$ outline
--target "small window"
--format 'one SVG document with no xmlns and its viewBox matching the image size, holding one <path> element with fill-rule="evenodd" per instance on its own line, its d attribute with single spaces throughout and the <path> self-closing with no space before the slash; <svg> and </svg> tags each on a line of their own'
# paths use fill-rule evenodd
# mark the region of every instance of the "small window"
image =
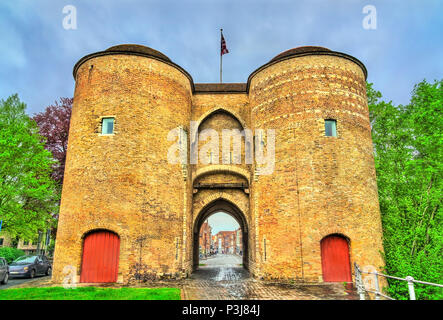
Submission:
<svg viewBox="0 0 443 320">
<path fill-rule="evenodd" d="M 102 121 L 102 134 L 113 134 L 114 130 L 114 118 L 103 118 Z"/>
<path fill-rule="evenodd" d="M 0 238 L 0 246 L 2 246 L 4 241 L 4 239 L 2 238 Z"/>
<path fill-rule="evenodd" d="M 336 120 L 330 119 L 326 119 L 325 122 L 325 136 L 337 137 L 336 126 Z"/>
<path fill-rule="evenodd" d="M 29 241 L 25 240 L 23 243 L 23 245 L 27 246 L 28 244 L 29 246 Z"/>
</svg>

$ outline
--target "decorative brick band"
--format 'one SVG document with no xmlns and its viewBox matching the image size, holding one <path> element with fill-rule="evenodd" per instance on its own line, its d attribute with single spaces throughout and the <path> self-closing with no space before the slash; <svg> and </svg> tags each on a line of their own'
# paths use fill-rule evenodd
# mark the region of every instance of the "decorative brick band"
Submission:
<svg viewBox="0 0 443 320">
<path fill-rule="evenodd" d="M 265 106 L 275 102 L 283 99 L 287 99 L 298 95 L 310 94 L 315 93 L 321 95 L 326 95 L 324 96 L 331 95 L 344 96 L 348 97 L 352 99 L 358 100 L 365 105 L 366 101 L 363 97 L 352 92 L 350 93 L 343 90 L 336 90 L 336 92 L 332 92 L 316 90 L 309 90 L 305 91 L 300 91 L 299 93 L 295 92 L 291 94 L 288 94 L 284 96 L 279 96 L 275 97 L 257 105 L 251 109 L 254 113 L 259 107 L 259 113 L 267 108 Z M 359 107 L 360 105 L 359 109 L 363 109 L 362 105 L 357 104 Z"/>
<path fill-rule="evenodd" d="M 271 81 L 275 78 L 289 74 L 300 72 L 300 71 L 304 73 L 303 75 L 295 75 L 272 85 L 264 87 L 263 90 L 258 90 L 255 94 L 257 97 L 263 94 L 267 91 L 284 84 L 289 82 L 306 80 L 307 79 L 325 78 L 328 77 L 334 79 L 342 80 L 348 82 L 353 86 L 357 86 L 363 93 L 365 89 L 365 86 L 352 78 L 341 75 L 335 73 L 317 74 L 312 74 L 310 73 L 321 67 L 316 65 L 312 66 L 308 65 L 309 66 L 303 66 L 292 68 L 291 67 L 291 71 L 283 71 L 269 76 L 259 81 L 255 84 L 254 88 L 262 85 L 263 83 Z M 351 72 L 356 76 L 355 71 L 334 66 L 329 66 L 326 68 L 342 69 L 342 71 Z M 357 90 L 353 88 L 353 87 L 349 87 L 350 90 Z"/>
<path fill-rule="evenodd" d="M 346 59 L 351 61 L 358 65 L 362 70 L 364 74 L 365 80 L 367 77 L 367 70 L 363 63 L 359 60 L 354 57 L 344 53 L 333 51 L 308 51 L 306 52 L 295 52 L 289 55 L 284 56 L 275 60 L 272 60 L 259 68 L 252 72 L 247 81 L 247 92 L 249 92 L 250 86 L 251 81 L 253 77 L 261 71 L 277 63 L 297 57 L 317 55 L 323 55 L 334 56 Z"/>
</svg>

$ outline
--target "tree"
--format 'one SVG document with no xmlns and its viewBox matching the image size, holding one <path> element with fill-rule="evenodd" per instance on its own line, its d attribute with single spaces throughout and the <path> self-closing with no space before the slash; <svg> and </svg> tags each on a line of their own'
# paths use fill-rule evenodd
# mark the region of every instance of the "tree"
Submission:
<svg viewBox="0 0 443 320">
<path fill-rule="evenodd" d="M 437 283 L 441 283 L 443 279 L 443 232 L 441 198 L 442 189 L 443 127 L 443 81 L 436 81 L 432 84 L 423 81 L 415 86 L 410 103 L 405 106 L 395 106 L 390 102 L 381 101 L 381 94 L 368 84 L 367 89 L 372 131 L 380 206 L 382 217 L 386 270 L 388 274 L 400 277 L 411 276 L 419 280 Z M 435 287 L 416 285 L 416 296 L 421 299 L 443 299 L 442 290 Z M 407 284 L 389 278 L 389 293 L 396 298 L 404 299 L 408 297 Z"/>
<path fill-rule="evenodd" d="M 18 95 L 12 95 L 8 99 L 0 101 L 0 217 L 3 221 L 3 228 L 12 238 L 16 236 L 33 239 L 39 230 L 45 230 L 55 222 L 52 215 L 57 210 L 58 200 L 58 194 L 54 180 L 50 177 L 53 161 L 50 152 L 44 149 L 44 138 L 38 134 L 38 129 L 35 122 L 25 114 L 26 105 L 19 100 Z"/>
<path fill-rule="evenodd" d="M 69 128 L 72 108 L 73 98 L 60 98 L 60 102 L 55 101 L 55 104 L 47 107 L 44 112 L 36 114 L 33 118 L 36 122 L 39 128 L 39 133 L 46 138 L 45 148 L 51 152 L 53 156 L 57 161 L 54 165 L 52 175 L 53 179 L 61 186 L 63 182 L 64 173 L 68 140 Z"/>
</svg>

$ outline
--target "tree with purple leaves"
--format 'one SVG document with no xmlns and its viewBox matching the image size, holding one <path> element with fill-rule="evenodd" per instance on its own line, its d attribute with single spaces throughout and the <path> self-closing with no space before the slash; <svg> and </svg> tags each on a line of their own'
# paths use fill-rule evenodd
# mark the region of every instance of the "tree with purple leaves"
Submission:
<svg viewBox="0 0 443 320">
<path fill-rule="evenodd" d="M 37 114 L 32 118 L 37 124 L 39 128 L 39 133 L 46 138 L 45 148 L 52 153 L 53 157 L 57 162 L 53 167 L 52 177 L 58 184 L 61 188 L 63 181 L 67 149 L 69 128 L 72 108 L 73 98 L 60 98 L 59 102 L 56 101 L 55 104 L 48 106 L 45 111 Z"/>
</svg>

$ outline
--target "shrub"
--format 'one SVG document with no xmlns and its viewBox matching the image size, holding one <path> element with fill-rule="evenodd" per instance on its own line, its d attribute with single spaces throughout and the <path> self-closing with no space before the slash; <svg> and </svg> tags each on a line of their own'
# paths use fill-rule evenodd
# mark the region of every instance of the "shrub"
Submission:
<svg viewBox="0 0 443 320">
<path fill-rule="evenodd" d="M 1 257 L 5 258 L 8 263 L 9 264 L 14 260 L 19 257 L 25 255 L 25 252 L 21 250 L 14 248 L 7 247 L 4 247 L 0 248 L 0 257 Z"/>
</svg>

